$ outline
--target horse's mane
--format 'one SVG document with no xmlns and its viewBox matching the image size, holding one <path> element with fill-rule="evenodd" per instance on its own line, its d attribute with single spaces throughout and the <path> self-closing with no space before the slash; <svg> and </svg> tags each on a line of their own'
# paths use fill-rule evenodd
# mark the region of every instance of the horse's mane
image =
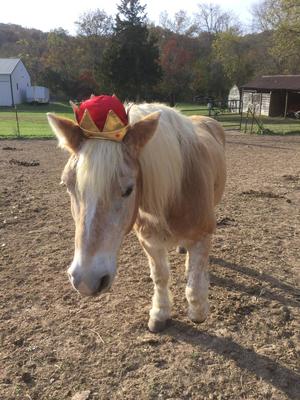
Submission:
<svg viewBox="0 0 300 400">
<path fill-rule="evenodd" d="M 163 226 L 168 229 L 167 220 L 166 209 L 170 207 L 175 200 L 181 197 L 182 182 L 184 171 L 184 162 L 190 157 L 186 156 L 189 148 L 191 148 L 191 142 L 195 142 L 195 134 L 191 121 L 177 111 L 161 104 L 142 104 L 131 107 L 130 116 L 130 122 L 135 123 L 146 115 L 158 110 L 162 111 L 161 112 L 158 128 L 152 139 L 147 144 L 143 150 L 140 159 L 142 169 L 143 183 L 142 209 L 158 219 Z"/>
<path fill-rule="evenodd" d="M 159 220 L 162 225 L 167 229 L 167 220 L 166 210 L 181 193 L 184 170 L 184 165 L 190 158 L 188 154 L 196 140 L 196 135 L 191 121 L 175 110 L 161 104 L 141 104 L 131 106 L 129 113 L 130 124 L 134 124 L 150 113 L 161 110 L 161 114 L 157 130 L 151 140 L 147 143 L 140 156 L 140 160 L 143 182 L 143 189 L 141 203 L 141 209 Z M 101 140 L 87 140 L 81 151 L 77 168 L 77 177 L 78 187 L 80 191 L 86 190 L 89 195 L 100 197 L 105 201 L 109 201 L 112 180 L 119 176 L 124 161 L 122 147 L 119 143 Z"/>
</svg>

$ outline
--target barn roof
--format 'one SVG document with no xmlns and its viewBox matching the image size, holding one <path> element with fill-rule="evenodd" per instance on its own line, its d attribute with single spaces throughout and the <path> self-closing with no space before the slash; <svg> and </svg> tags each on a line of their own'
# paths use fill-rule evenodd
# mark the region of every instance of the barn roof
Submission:
<svg viewBox="0 0 300 400">
<path fill-rule="evenodd" d="M 0 58 L 0 74 L 11 74 L 14 70 L 17 64 L 19 63 L 20 59 L 6 58 Z"/>
<path fill-rule="evenodd" d="M 249 82 L 244 85 L 242 85 L 242 89 L 268 90 L 295 90 L 300 91 L 300 75 L 273 75 L 271 76 L 265 76 L 259 77 Z"/>
</svg>

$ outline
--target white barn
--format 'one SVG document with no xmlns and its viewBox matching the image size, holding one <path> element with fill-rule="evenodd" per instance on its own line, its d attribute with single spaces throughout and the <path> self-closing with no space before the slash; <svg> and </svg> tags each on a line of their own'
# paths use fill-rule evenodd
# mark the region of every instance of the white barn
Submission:
<svg viewBox="0 0 300 400">
<path fill-rule="evenodd" d="M 228 108 L 231 112 L 235 113 L 239 113 L 240 111 L 241 96 L 240 91 L 237 85 L 234 85 L 231 89 L 228 96 Z"/>
<path fill-rule="evenodd" d="M 8 59 L 0 58 L 0 106 L 10 106 L 22 103 L 26 101 L 26 92 L 27 88 L 31 87 L 31 80 L 29 75 L 24 65 L 20 59 Z"/>
</svg>

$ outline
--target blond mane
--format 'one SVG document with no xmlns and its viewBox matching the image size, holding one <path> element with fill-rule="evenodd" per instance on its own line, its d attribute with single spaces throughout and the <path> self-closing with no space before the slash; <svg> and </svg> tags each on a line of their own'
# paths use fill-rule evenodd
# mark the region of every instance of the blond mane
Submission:
<svg viewBox="0 0 300 400">
<path fill-rule="evenodd" d="M 175 110 L 160 104 L 142 104 L 131 106 L 129 113 L 130 124 L 134 124 L 152 112 L 161 111 L 161 114 L 158 127 L 152 139 L 147 143 L 140 156 L 140 160 L 143 182 L 143 189 L 140 209 L 150 214 L 159 220 L 162 225 L 167 228 L 165 211 L 181 193 L 184 170 L 184 164 L 189 158 L 188 153 L 192 143 L 196 143 L 196 135 L 191 121 Z M 120 174 L 124 163 L 122 147 L 119 143 L 102 140 L 88 140 L 81 150 L 77 167 L 77 183 L 80 192 L 95 197 L 99 197 L 108 202 L 111 194 L 111 184 Z"/>
</svg>

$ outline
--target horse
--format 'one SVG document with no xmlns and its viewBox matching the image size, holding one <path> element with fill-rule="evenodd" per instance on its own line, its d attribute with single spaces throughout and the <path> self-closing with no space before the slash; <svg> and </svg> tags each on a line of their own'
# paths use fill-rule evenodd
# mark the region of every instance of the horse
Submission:
<svg viewBox="0 0 300 400">
<path fill-rule="evenodd" d="M 61 148 L 69 150 L 70 156 L 60 179 L 70 195 L 72 216 L 75 222 L 75 248 L 73 261 L 68 269 L 68 275 L 72 285 L 81 295 L 95 296 L 106 292 L 110 289 L 116 275 L 118 253 L 125 235 L 133 229 L 148 258 L 154 289 L 148 327 L 151 332 L 162 332 L 171 316 L 171 299 L 169 287 L 170 272 L 168 258 L 170 248 L 180 246 L 186 249 L 185 273 L 187 282 L 185 292 L 188 305 L 188 316 L 195 323 L 203 322 L 209 313 L 208 293 L 209 285 L 208 260 L 212 236 L 216 227 L 215 206 L 221 201 L 226 179 L 225 150 L 225 132 L 217 121 L 205 116 L 184 116 L 179 111 L 157 103 L 132 105 L 128 113 L 130 124 L 127 134 L 121 142 L 87 138 L 78 124 L 71 120 L 49 113 L 48 120 Z"/>
</svg>

